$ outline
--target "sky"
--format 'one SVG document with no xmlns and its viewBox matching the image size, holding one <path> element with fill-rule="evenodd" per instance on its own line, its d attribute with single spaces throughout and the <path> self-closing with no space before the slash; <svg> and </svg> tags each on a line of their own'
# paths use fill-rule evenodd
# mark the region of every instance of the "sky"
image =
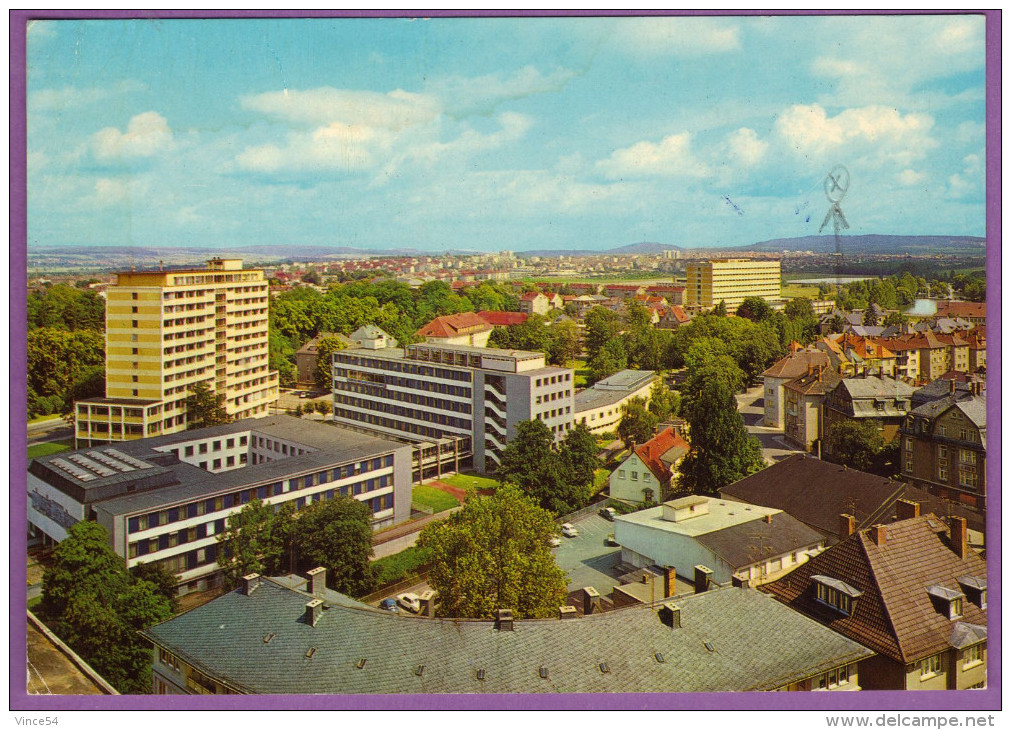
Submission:
<svg viewBox="0 0 1011 730">
<path fill-rule="evenodd" d="M 984 16 L 940 16 L 635 18 L 74 20 L 32 21 L 27 42 L 28 243 L 36 246 L 346 246 L 374 249 L 409 247 L 426 251 L 566 249 L 602 250 L 644 240 L 690 247 L 731 246 L 816 234 L 828 211 L 825 175 L 838 164 L 849 170 L 850 184 L 840 205 L 853 234 L 985 235 Z"/>
</svg>

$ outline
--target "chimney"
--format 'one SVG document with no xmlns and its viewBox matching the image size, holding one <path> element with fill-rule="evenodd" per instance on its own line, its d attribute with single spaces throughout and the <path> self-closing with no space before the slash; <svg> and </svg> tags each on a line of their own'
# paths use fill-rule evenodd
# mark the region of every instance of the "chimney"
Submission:
<svg viewBox="0 0 1011 730">
<path fill-rule="evenodd" d="M 914 518 L 920 516 L 920 506 L 917 502 L 907 499 L 900 499 L 895 502 L 896 512 L 896 520 L 904 520 Z"/>
<path fill-rule="evenodd" d="M 435 615 L 435 601 L 436 591 L 430 589 L 423 592 L 419 597 L 420 603 L 420 615 L 425 616 L 433 619 Z"/>
<path fill-rule="evenodd" d="M 736 573 L 731 576 L 731 583 L 732 587 L 739 588 L 744 588 L 748 587 L 748 580 L 737 575 Z"/>
<path fill-rule="evenodd" d="M 710 579 L 713 571 L 703 565 L 696 565 L 694 568 L 694 590 L 696 594 L 704 593 L 708 590 Z"/>
<path fill-rule="evenodd" d="M 845 513 L 840 515 L 840 536 L 844 538 L 852 535 L 855 530 L 855 516 Z"/>
<path fill-rule="evenodd" d="M 507 609 L 497 609 L 496 628 L 500 631 L 513 631 L 514 623 L 513 614 L 511 610 Z"/>
<path fill-rule="evenodd" d="M 768 514 L 764 516 L 764 520 L 767 524 L 771 524 L 773 520 L 773 516 L 772 514 Z"/>
<path fill-rule="evenodd" d="M 318 598 L 310 601 L 305 604 L 305 619 L 308 624 L 313 627 L 317 624 L 322 612 L 323 600 Z"/>
<path fill-rule="evenodd" d="M 954 516 L 950 516 L 950 542 L 952 549 L 959 558 L 964 559 L 968 553 L 967 532 L 967 522 L 965 518 Z"/>
<path fill-rule="evenodd" d="M 953 378 L 949 381 L 950 387 L 950 394 L 954 394 L 956 390 L 956 383 L 954 378 Z"/>
<path fill-rule="evenodd" d="M 663 604 L 658 612 L 661 622 L 665 625 L 673 629 L 681 628 L 681 611 L 680 607 L 671 602 Z"/>
<path fill-rule="evenodd" d="M 577 618 L 577 610 L 575 606 L 567 605 L 559 607 L 559 620 L 565 620 Z"/>
<path fill-rule="evenodd" d="M 676 593 L 676 569 L 673 567 L 665 567 L 663 575 L 664 579 L 664 590 L 663 597 L 668 598 L 673 597 Z"/>
<path fill-rule="evenodd" d="M 886 526 L 883 524 L 874 524 L 871 529 L 871 537 L 873 541 L 877 546 L 881 547 L 885 545 L 887 533 Z"/>
<path fill-rule="evenodd" d="M 308 571 L 307 572 L 308 592 L 316 596 L 322 596 L 325 588 L 326 569 L 323 567 L 317 567 Z"/>
<path fill-rule="evenodd" d="M 583 614 L 588 615 L 601 612 L 600 595 L 598 591 L 593 586 L 583 587 Z"/>
<path fill-rule="evenodd" d="M 243 595 L 250 595 L 260 584 L 260 575 L 256 573 L 251 573 L 242 577 L 242 591 Z"/>
</svg>

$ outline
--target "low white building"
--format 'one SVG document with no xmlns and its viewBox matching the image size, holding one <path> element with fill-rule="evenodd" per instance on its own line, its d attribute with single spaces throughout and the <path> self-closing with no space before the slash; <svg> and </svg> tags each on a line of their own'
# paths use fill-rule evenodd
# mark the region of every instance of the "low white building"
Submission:
<svg viewBox="0 0 1011 730">
<path fill-rule="evenodd" d="M 656 373 L 652 371 L 626 369 L 599 381 L 591 387 L 577 393 L 574 398 L 575 424 L 582 423 L 593 433 L 601 434 L 615 431 L 623 415 L 623 406 L 636 397 L 642 398 L 648 403 Z"/>
<path fill-rule="evenodd" d="M 622 547 L 622 562 L 639 567 L 654 565 L 675 568 L 679 576 L 694 576 L 695 566 L 702 565 L 712 571 L 711 580 L 723 584 L 735 579 L 754 585 L 774 580 L 825 549 L 825 536 L 780 510 L 703 496 L 690 496 L 667 502 L 657 507 L 617 517 L 615 521 L 615 539 Z"/>
</svg>

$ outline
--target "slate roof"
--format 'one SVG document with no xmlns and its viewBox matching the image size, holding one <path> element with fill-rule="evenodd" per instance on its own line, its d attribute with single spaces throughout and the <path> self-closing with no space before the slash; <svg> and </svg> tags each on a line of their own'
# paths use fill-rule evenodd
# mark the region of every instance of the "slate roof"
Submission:
<svg viewBox="0 0 1011 730">
<path fill-rule="evenodd" d="M 958 578 L 967 575 L 986 577 L 986 564 L 976 553 L 970 550 L 965 558 L 959 558 L 948 544 L 947 529 L 941 520 L 933 515 L 926 515 L 887 525 L 884 545 L 874 543 L 870 530 L 860 530 L 839 544 L 812 558 L 783 578 L 760 587 L 786 604 L 895 661 L 910 663 L 950 648 L 955 622 L 935 608 L 927 589 L 935 584 L 958 590 Z M 839 578 L 863 592 L 849 616 L 816 601 L 812 578 L 815 574 Z M 960 622 L 986 626 L 986 611 L 966 598 Z"/>
<path fill-rule="evenodd" d="M 947 374 L 916 390 L 911 397 L 911 402 L 914 410 L 924 404 L 954 395 L 959 400 L 973 398 L 970 382 L 968 374 L 953 371 L 950 379 Z M 985 394 L 985 380 L 982 385 Z"/>
<path fill-rule="evenodd" d="M 910 411 L 910 415 L 933 420 L 939 417 L 953 407 L 959 410 L 980 430 L 981 442 L 985 449 L 986 443 L 985 437 L 986 419 L 986 405 L 985 398 L 974 395 L 964 396 L 956 393 L 924 404 Z"/>
<path fill-rule="evenodd" d="M 751 589 L 725 588 L 673 600 L 681 609 L 681 628 L 672 628 L 659 620 L 658 607 L 634 607 L 573 619 L 516 620 L 512 631 L 496 629 L 492 621 L 425 618 L 384 612 L 362 605 L 336 605 L 327 601 L 315 627 L 304 621 L 305 604 L 315 596 L 265 580 L 248 596 L 237 590 L 142 632 L 147 638 L 208 675 L 240 691 L 265 694 L 406 693 L 692 692 L 770 690 L 870 656 L 869 650 Z M 542 666 L 548 677 L 539 677 Z"/>
<path fill-rule="evenodd" d="M 425 337 L 446 338 L 454 337 L 465 334 L 490 330 L 493 326 L 479 315 L 472 312 L 466 312 L 438 317 L 422 327 L 416 332 L 417 336 Z"/>
<path fill-rule="evenodd" d="M 770 516 L 771 522 L 761 519 L 739 524 L 697 536 L 696 540 L 722 559 L 735 570 L 785 554 L 815 547 L 824 541 L 824 536 L 788 514 L 781 512 Z"/>
<path fill-rule="evenodd" d="M 835 387 L 843 379 L 834 370 L 826 369 L 821 371 L 803 375 L 784 384 L 784 388 L 795 391 L 805 395 L 824 395 Z"/>
<path fill-rule="evenodd" d="M 984 523 L 980 515 L 955 505 L 950 505 L 925 491 L 913 486 L 818 459 L 806 454 L 796 454 L 719 490 L 723 497 L 769 508 L 780 509 L 829 537 L 831 543 L 840 537 L 840 514 L 854 514 L 858 530 L 876 523 L 889 522 L 894 518 L 896 500 L 903 499 L 919 503 L 921 515 L 930 512 L 945 516 L 951 513 L 967 518 L 971 529 L 983 531 Z"/>
</svg>

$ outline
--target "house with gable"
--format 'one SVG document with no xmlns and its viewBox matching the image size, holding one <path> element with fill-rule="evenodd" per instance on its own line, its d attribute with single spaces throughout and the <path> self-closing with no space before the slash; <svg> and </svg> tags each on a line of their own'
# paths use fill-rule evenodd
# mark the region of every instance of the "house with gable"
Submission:
<svg viewBox="0 0 1011 730">
<path fill-rule="evenodd" d="M 419 329 L 416 333 L 417 337 L 422 337 L 428 342 L 437 344 L 485 347 L 494 328 L 490 323 L 478 314 L 471 312 L 461 313 L 437 317 Z"/>
<path fill-rule="evenodd" d="M 784 387 L 786 383 L 811 372 L 812 368 L 831 367 L 830 358 L 826 353 L 816 349 L 799 350 L 796 345 L 791 353 L 778 361 L 762 373 L 764 384 L 764 426 L 784 429 Z"/>
<path fill-rule="evenodd" d="M 962 518 L 950 517 L 947 524 L 932 513 L 856 531 L 842 542 L 807 561 L 785 577 L 759 587 L 784 604 L 876 652 L 858 666 L 862 687 L 875 690 L 936 690 L 984 688 L 987 681 L 987 574 L 985 561 L 967 545 L 966 524 Z"/>
<path fill-rule="evenodd" d="M 651 503 L 664 500 L 669 496 L 673 480 L 680 462 L 689 451 L 690 446 L 672 427 L 668 427 L 648 441 L 632 449 L 632 453 L 611 473 L 609 480 L 609 492 L 611 497 L 634 503 Z"/>
</svg>

